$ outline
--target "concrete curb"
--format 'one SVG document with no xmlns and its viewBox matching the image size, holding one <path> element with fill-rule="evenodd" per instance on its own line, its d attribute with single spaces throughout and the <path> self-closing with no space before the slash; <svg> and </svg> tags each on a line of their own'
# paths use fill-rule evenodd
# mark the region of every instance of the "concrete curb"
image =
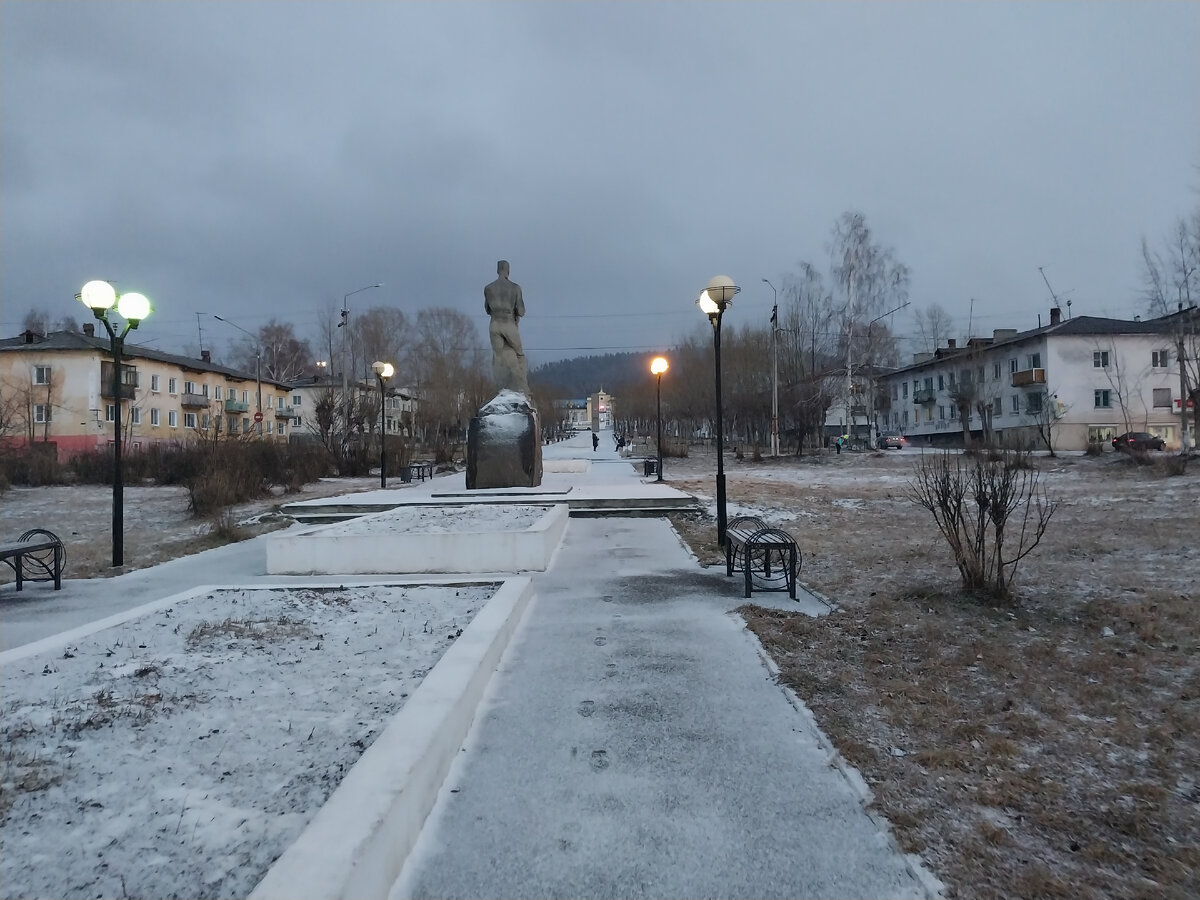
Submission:
<svg viewBox="0 0 1200 900">
<path fill-rule="evenodd" d="M 276 861 L 250 895 L 250 900 L 333 900 L 337 898 L 375 900 L 388 896 L 436 801 L 440 787 L 467 734 L 487 686 L 533 594 L 532 580 L 525 577 L 508 579 L 432 669 L 409 700 L 350 771 L 295 842 Z"/>
</svg>

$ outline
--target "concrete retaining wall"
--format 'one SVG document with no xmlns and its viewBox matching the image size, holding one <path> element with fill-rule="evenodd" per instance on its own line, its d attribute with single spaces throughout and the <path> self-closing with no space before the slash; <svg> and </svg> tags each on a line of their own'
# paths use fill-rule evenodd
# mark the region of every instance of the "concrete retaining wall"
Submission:
<svg viewBox="0 0 1200 900">
<path fill-rule="evenodd" d="M 544 571 L 561 539 L 568 521 L 568 507 L 557 503 L 537 522 L 525 530 L 433 533 L 323 534 L 338 526 L 318 526 L 304 530 L 283 532 L 266 537 L 266 568 L 269 575 L 344 575 L 423 573 L 468 574 Z"/>
<path fill-rule="evenodd" d="M 294 844 L 278 859 L 252 893 L 249 900 L 377 900 L 387 897 L 422 829 L 444 779 L 467 734 L 488 683 L 533 594 L 529 578 L 507 580 L 425 678 L 412 697 L 350 771 Z"/>
</svg>

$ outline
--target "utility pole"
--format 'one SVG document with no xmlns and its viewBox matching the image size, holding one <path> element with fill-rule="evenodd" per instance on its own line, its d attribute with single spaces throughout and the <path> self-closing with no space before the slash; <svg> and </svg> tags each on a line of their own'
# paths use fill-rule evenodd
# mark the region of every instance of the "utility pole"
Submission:
<svg viewBox="0 0 1200 900">
<path fill-rule="evenodd" d="M 375 283 L 344 294 L 342 309 L 340 313 L 341 320 L 337 327 L 345 329 L 342 334 L 342 376 L 343 398 L 343 426 L 344 442 L 348 444 L 350 433 L 350 397 L 348 389 L 348 368 L 347 353 L 348 331 L 347 325 L 349 316 L 348 301 L 349 296 L 368 290 L 382 287 L 383 283 Z"/>
<path fill-rule="evenodd" d="M 773 361 L 772 396 L 771 454 L 774 459 L 779 457 L 778 410 L 778 357 L 777 353 L 778 341 L 777 291 L 772 283 L 764 277 L 762 281 L 772 288 L 774 299 L 771 321 L 772 329 L 772 357 Z"/>
<path fill-rule="evenodd" d="M 1180 318 L 1177 333 L 1177 364 L 1179 368 L 1180 384 L 1180 417 L 1181 439 L 1181 454 L 1185 457 L 1189 455 L 1190 441 L 1190 433 L 1188 427 L 1187 406 L 1189 398 L 1186 369 L 1184 326 L 1182 319 L 1183 304 L 1182 299 L 1182 290 L 1177 306 L 1177 311 Z M 1200 408 L 1193 414 L 1200 417 Z"/>
</svg>

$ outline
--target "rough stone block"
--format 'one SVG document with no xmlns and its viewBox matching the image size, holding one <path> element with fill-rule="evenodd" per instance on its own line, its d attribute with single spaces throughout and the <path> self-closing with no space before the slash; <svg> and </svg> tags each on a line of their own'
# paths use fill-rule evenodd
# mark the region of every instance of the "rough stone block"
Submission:
<svg viewBox="0 0 1200 900">
<path fill-rule="evenodd" d="M 538 487 L 542 480 L 542 447 L 537 413 L 525 395 L 511 391 L 502 391 L 471 419 L 468 433 L 466 487 L 470 490 L 511 487 Z"/>
</svg>

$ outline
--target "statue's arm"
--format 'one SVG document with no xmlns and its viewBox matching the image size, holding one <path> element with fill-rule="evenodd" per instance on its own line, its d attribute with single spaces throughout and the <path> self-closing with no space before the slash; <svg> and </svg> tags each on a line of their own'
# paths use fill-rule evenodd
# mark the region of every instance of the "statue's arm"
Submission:
<svg viewBox="0 0 1200 900">
<path fill-rule="evenodd" d="M 526 315 L 521 288 L 517 286 L 515 307 L 514 308 L 514 316 L 518 319 Z"/>
</svg>

